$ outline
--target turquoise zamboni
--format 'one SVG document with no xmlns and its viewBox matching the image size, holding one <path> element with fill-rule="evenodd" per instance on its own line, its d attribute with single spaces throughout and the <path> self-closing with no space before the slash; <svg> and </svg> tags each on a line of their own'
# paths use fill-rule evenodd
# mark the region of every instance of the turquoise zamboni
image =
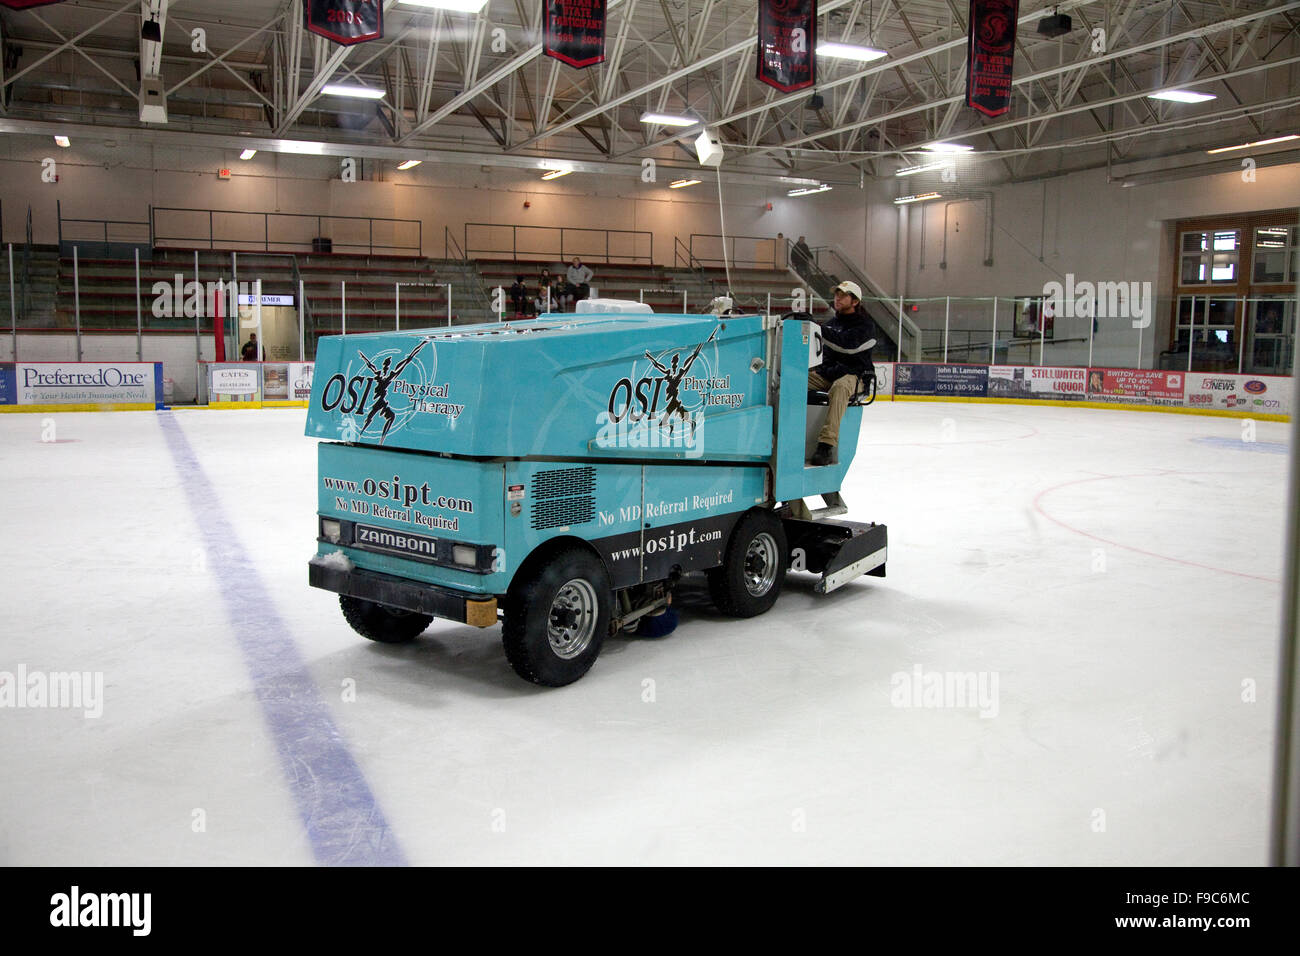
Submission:
<svg viewBox="0 0 1300 956">
<path fill-rule="evenodd" d="M 411 641 L 436 617 L 487 628 L 501 620 L 506 657 L 520 677 L 555 687 L 577 681 L 592 666 L 607 635 L 660 621 L 684 575 L 703 574 L 718 610 L 738 618 L 762 614 L 775 603 L 790 565 L 821 575 L 816 590 L 827 592 L 862 574 L 885 575 L 886 526 L 834 520 L 846 510 L 838 494 L 857 445 L 863 407 L 850 404 L 841 426 L 840 461 L 820 468 L 805 464 L 826 408 L 808 402 L 807 369 L 818 361 L 820 337 L 815 323 L 788 316 L 652 314 L 641 304 L 594 299 L 579 314 L 550 314 L 522 322 L 326 337 L 319 344 L 305 434 L 322 440 L 318 447 L 318 548 L 308 567 L 310 585 L 338 593 L 347 622 L 364 637 L 383 642 Z M 827 507 L 809 512 L 802 499 L 822 495 Z"/>
</svg>

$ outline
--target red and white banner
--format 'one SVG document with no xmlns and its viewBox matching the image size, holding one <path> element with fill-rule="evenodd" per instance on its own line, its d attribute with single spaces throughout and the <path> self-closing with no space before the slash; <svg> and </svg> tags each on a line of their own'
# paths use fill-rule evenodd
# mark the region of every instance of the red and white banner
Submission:
<svg viewBox="0 0 1300 956">
<path fill-rule="evenodd" d="M 1087 397 L 1087 370 L 1082 368 L 1061 367 L 1007 366 L 991 366 L 989 371 L 987 396 L 1010 399 L 1058 400 L 1081 400 Z"/>
<path fill-rule="evenodd" d="M 382 0 L 304 0 L 304 25 L 307 30 L 339 44 L 350 45 L 365 42 L 383 37 L 383 21 Z"/>
<path fill-rule="evenodd" d="M 817 0 L 759 0 L 758 9 L 757 79 L 782 92 L 794 92 L 814 85 L 816 78 L 815 52 Z"/>
<path fill-rule="evenodd" d="M 0 0 L 0 5 L 12 9 L 19 10 L 52 4 L 62 2 L 62 0 Z"/>
<path fill-rule="evenodd" d="M 1002 115 L 1009 110 L 1012 86 L 1012 73 L 1018 12 L 1018 0 L 970 0 L 969 16 L 967 105 L 990 117 Z"/>
<path fill-rule="evenodd" d="M 1131 404 L 1133 399 L 1142 399 L 1136 404 L 1165 405 L 1184 405 L 1184 372 L 1134 369 L 1107 369 L 1091 368 L 1088 372 L 1088 400 Z"/>
<path fill-rule="evenodd" d="M 605 61 L 604 46 L 606 22 L 606 0 L 544 0 L 544 53 L 574 68 L 583 68 Z"/>
</svg>

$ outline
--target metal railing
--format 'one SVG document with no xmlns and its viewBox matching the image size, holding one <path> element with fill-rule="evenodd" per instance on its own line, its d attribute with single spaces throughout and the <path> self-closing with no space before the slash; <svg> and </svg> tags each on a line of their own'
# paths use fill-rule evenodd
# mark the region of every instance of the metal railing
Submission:
<svg viewBox="0 0 1300 956">
<path fill-rule="evenodd" d="M 143 221 L 70 218 L 62 216 L 61 201 L 56 201 L 58 245 L 60 256 L 65 258 L 71 255 L 75 245 L 82 254 L 93 257 L 131 259 L 136 251 L 149 252 L 152 247 L 152 219 Z M 93 233 L 96 238 L 89 238 L 84 233 Z"/>
<path fill-rule="evenodd" d="M 575 256 L 606 263 L 653 264 L 653 232 L 638 230 L 617 230 L 576 227 L 501 225 L 486 223 L 465 223 L 463 252 L 466 257 L 519 259 L 523 258 L 567 260 Z"/>
<path fill-rule="evenodd" d="M 454 258 L 461 261 L 468 261 L 468 257 L 463 249 L 448 226 L 444 226 L 444 259 L 450 260 Z M 453 250 L 457 253 L 453 258 L 452 253 Z"/>
<path fill-rule="evenodd" d="M 723 266 L 729 261 L 732 268 L 784 269 L 788 247 L 785 238 L 722 235 L 716 234 L 691 234 L 686 248 L 689 261 L 697 261 L 705 265 Z"/>
<path fill-rule="evenodd" d="M 206 209 L 175 207 L 151 207 L 150 227 L 153 246 L 160 249 L 170 244 L 186 248 L 230 249 L 245 250 L 261 247 L 263 251 L 323 252 L 345 249 L 418 257 L 423 255 L 422 221 L 392 218 Z M 376 225 L 380 227 L 380 236 L 376 238 Z"/>
</svg>

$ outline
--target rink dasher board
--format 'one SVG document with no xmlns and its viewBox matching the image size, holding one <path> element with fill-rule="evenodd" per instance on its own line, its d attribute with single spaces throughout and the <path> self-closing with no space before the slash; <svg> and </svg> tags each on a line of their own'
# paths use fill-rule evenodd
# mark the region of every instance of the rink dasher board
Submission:
<svg viewBox="0 0 1300 956">
<path fill-rule="evenodd" d="M 1169 413 L 1201 416 L 1235 418 L 1283 422 L 1290 422 L 1290 415 L 1282 414 L 1220 409 L 1197 408 L 1079 400 L 1050 400 L 974 397 L 924 396 L 908 396 L 890 395 L 888 400 L 902 402 L 931 402 L 955 404 L 992 404 L 1037 406 Z"/>
</svg>

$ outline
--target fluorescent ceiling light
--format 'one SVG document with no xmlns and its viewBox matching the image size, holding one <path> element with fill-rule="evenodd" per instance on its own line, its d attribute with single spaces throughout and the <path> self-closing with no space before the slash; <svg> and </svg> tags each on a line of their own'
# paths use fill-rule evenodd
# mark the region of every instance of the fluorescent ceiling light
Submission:
<svg viewBox="0 0 1300 956">
<path fill-rule="evenodd" d="M 904 177 L 932 170 L 952 168 L 952 161 L 942 160 L 935 162 L 908 167 L 901 168 L 894 174 L 899 177 Z"/>
<path fill-rule="evenodd" d="M 1281 136 L 1234 146 L 1223 147 L 1207 150 L 1207 154 L 1214 154 L 1243 149 L 1260 147 L 1288 141 L 1300 139 L 1300 134 L 1290 134 Z"/>
<path fill-rule="evenodd" d="M 935 192 L 922 194 L 905 196 L 894 199 L 893 203 L 899 205 L 942 198 L 940 193 Z"/>
<path fill-rule="evenodd" d="M 827 41 L 823 41 L 816 46 L 816 55 L 855 60 L 862 62 L 869 62 L 888 56 L 886 51 L 864 46 Z"/>
<path fill-rule="evenodd" d="M 1182 90 L 1169 90 L 1147 95 L 1149 98 L 1184 103 L 1197 103 L 1212 100 L 1217 97 L 1213 94 Z"/>
<path fill-rule="evenodd" d="M 700 183 L 702 181 L 695 179 L 682 179 L 672 182 L 668 188 L 675 189 L 692 186 Z"/>
<path fill-rule="evenodd" d="M 67 136 L 57 135 L 53 138 L 55 142 L 59 147 L 66 148 L 70 147 L 70 140 Z"/>
<path fill-rule="evenodd" d="M 470 13 L 478 13 L 486 4 L 488 0 L 399 0 L 403 5 Z"/>
<path fill-rule="evenodd" d="M 929 151 L 945 153 L 958 152 L 966 152 L 971 151 L 975 148 L 969 145 L 945 142 L 936 142 L 938 143 L 927 144 L 923 148 Z"/>
<path fill-rule="evenodd" d="M 284 140 L 277 140 L 274 148 L 275 152 L 291 154 L 312 155 L 325 155 L 326 144 L 319 142 Z"/>
<path fill-rule="evenodd" d="M 406 160 L 395 167 L 399 170 L 407 170 L 419 165 L 423 162 L 419 160 Z"/>
<path fill-rule="evenodd" d="M 386 95 L 385 91 L 367 87 L 336 83 L 323 85 L 321 92 L 328 95 L 366 99 L 381 99 Z"/>
<path fill-rule="evenodd" d="M 788 191 L 787 196 L 794 197 L 807 195 L 832 190 L 831 186 L 827 184 L 819 184 L 816 186 L 811 186 L 790 190 Z"/>
<path fill-rule="evenodd" d="M 648 111 L 641 114 L 640 123 L 677 127 L 688 127 L 698 125 L 701 121 L 700 119 L 686 116 Z"/>
<path fill-rule="evenodd" d="M 780 176 L 778 181 L 795 185 L 803 185 L 816 186 L 820 185 L 820 181 L 815 179 L 795 177 L 785 176 Z"/>
<path fill-rule="evenodd" d="M 552 180 L 569 174 L 574 171 L 571 169 L 552 169 L 544 174 L 541 178 L 544 180 Z"/>
<path fill-rule="evenodd" d="M 244 160 L 250 160 L 257 154 L 257 149 L 247 148 L 240 153 L 239 159 Z"/>
</svg>

